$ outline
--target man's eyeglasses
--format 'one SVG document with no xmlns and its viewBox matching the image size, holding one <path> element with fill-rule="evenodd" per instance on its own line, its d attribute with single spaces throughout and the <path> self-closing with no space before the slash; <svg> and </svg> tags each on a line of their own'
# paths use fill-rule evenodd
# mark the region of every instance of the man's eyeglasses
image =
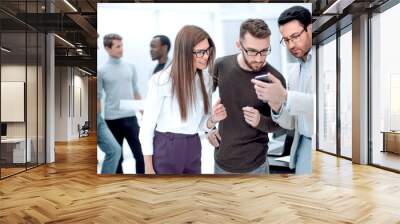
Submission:
<svg viewBox="0 0 400 224">
<path fill-rule="evenodd" d="M 239 41 L 240 44 L 244 51 L 248 56 L 253 56 L 251 57 L 259 55 L 264 57 L 270 54 L 271 52 L 271 46 L 268 47 L 268 49 L 260 51 L 258 51 L 247 49 L 244 47 L 241 41 Z"/>
<path fill-rule="evenodd" d="M 206 53 L 209 57 L 212 50 L 212 47 L 207 48 L 209 49 L 203 50 L 199 50 L 191 52 L 196 56 L 194 57 L 201 58 L 202 58 Z"/>
<path fill-rule="evenodd" d="M 282 45 L 287 46 L 291 40 L 293 43 L 297 43 L 300 39 L 300 37 L 304 31 L 306 31 L 304 28 L 301 32 L 297 33 L 291 35 L 291 38 L 282 38 L 280 42 Z"/>
</svg>

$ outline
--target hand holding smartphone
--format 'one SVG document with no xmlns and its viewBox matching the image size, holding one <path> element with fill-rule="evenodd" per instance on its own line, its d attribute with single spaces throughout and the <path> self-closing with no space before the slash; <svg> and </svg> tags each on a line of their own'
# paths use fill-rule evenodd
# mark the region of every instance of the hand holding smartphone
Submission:
<svg viewBox="0 0 400 224">
<path fill-rule="evenodd" d="M 273 82 L 269 79 L 268 75 L 269 77 L 269 72 L 268 74 L 264 74 L 253 77 L 257 80 L 262 81 L 267 83 L 271 83 Z"/>
</svg>

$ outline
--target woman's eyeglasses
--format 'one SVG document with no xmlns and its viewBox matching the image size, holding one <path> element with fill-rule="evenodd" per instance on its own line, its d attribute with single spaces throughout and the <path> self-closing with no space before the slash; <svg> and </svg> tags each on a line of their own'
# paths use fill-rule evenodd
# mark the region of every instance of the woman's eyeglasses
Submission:
<svg viewBox="0 0 400 224">
<path fill-rule="evenodd" d="M 209 57 L 212 49 L 212 47 L 209 47 L 209 48 L 205 50 L 201 50 L 193 51 L 193 55 L 194 53 L 195 57 L 200 58 L 204 57 L 204 56 L 206 53 Z"/>
</svg>

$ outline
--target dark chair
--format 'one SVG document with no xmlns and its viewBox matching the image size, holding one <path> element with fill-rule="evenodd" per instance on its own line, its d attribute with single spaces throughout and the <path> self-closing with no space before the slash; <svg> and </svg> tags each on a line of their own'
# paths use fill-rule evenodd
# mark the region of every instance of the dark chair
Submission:
<svg viewBox="0 0 400 224">
<path fill-rule="evenodd" d="M 295 173 L 295 169 L 290 169 L 289 167 L 289 163 L 285 161 L 278 161 L 275 159 L 282 157 L 289 156 L 291 152 L 291 148 L 294 138 L 294 130 L 286 130 L 282 133 L 280 133 L 274 134 L 274 138 L 276 138 L 280 136 L 285 135 L 284 145 L 283 143 L 282 151 L 278 151 L 277 153 L 268 153 L 267 158 L 269 162 L 269 167 L 271 175 L 272 174 L 293 174 Z"/>
<path fill-rule="evenodd" d="M 284 130 L 283 134 L 286 134 L 285 139 L 285 140 L 283 148 L 283 152 L 282 150 L 281 154 L 270 154 L 267 156 L 276 157 L 281 157 L 290 155 L 291 149 L 292 144 L 294 139 L 294 130 Z M 274 138 L 281 136 L 282 135 L 275 135 L 275 132 L 274 134 Z"/>
<path fill-rule="evenodd" d="M 89 126 L 89 121 L 85 121 L 85 122 L 81 127 L 78 123 L 78 126 L 79 138 L 83 137 L 87 137 L 89 134 L 90 124 Z"/>
</svg>

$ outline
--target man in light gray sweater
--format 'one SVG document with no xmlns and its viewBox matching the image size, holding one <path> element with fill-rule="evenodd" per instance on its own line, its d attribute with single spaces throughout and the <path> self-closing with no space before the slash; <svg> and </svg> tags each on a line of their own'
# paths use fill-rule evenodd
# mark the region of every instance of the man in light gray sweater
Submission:
<svg viewBox="0 0 400 224">
<path fill-rule="evenodd" d="M 104 46 L 110 57 L 106 63 L 99 68 L 98 75 L 98 88 L 101 93 L 104 89 L 105 97 L 104 115 L 107 125 L 113 134 L 118 143 L 122 146 L 124 137 L 127 140 L 136 161 L 136 173 L 140 174 L 144 174 L 144 161 L 140 142 L 138 137 L 139 133 L 139 127 L 136 116 L 136 111 L 132 110 L 120 110 L 120 100 L 141 99 L 137 85 L 137 74 L 134 66 L 121 60 L 123 53 L 122 37 L 117 34 L 108 34 L 104 36 Z M 117 173 L 122 173 L 122 165 L 123 157 L 122 155 L 117 168 Z"/>
</svg>

